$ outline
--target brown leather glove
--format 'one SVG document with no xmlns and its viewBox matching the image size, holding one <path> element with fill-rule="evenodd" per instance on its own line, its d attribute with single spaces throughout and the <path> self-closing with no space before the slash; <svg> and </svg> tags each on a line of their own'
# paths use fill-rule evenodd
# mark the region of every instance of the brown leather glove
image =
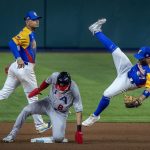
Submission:
<svg viewBox="0 0 150 150">
<path fill-rule="evenodd" d="M 128 108 L 132 108 L 139 107 L 142 103 L 142 102 L 138 97 L 130 96 L 125 95 L 124 100 L 125 106 Z"/>
</svg>

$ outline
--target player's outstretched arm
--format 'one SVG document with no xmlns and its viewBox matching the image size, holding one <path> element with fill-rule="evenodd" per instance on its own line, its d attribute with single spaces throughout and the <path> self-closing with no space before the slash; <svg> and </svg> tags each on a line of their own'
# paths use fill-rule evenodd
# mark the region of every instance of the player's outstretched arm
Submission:
<svg viewBox="0 0 150 150">
<path fill-rule="evenodd" d="M 125 105 L 127 108 L 131 108 L 140 107 L 138 106 L 142 105 L 143 101 L 150 96 L 150 88 L 147 88 L 147 89 L 143 91 L 142 95 L 141 95 L 138 97 L 130 96 L 126 96 L 125 94 L 124 103 L 125 101 Z"/>
<path fill-rule="evenodd" d="M 45 80 L 44 80 L 39 87 L 34 89 L 34 90 L 29 93 L 28 97 L 30 98 L 39 94 L 40 94 L 40 92 L 47 88 L 49 85 Z"/>
<path fill-rule="evenodd" d="M 82 127 L 81 123 L 82 125 L 82 112 L 78 112 L 76 113 L 77 125 L 77 130 L 75 134 L 75 140 L 78 144 L 82 144 L 83 142 L 83 138 Z"/>
</svg>

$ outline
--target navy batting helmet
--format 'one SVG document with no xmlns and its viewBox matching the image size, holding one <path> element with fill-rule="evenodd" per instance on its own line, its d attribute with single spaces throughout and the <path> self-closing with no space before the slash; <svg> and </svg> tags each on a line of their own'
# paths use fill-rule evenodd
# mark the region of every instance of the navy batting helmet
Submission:
<svg viewBox="0 0 150 150">
<path fill-rule="evenodd" d="M 56 87 L 57 89 L 61 91 L 65 91 L 69 90 L 71 83 L 71 77 L 69 73 L 67 72 L 60 72 L 60 73 L 57 78 Z"/>
</svg>

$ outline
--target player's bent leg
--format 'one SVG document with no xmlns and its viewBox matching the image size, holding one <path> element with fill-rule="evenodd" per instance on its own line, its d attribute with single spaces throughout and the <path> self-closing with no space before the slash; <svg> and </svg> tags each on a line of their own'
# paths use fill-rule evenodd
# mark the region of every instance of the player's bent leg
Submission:
<svg viewBox="0 0 150 150">
<path fill-rule="evenodd" d="M 136 85 L 131 83 L 131 82 L 127 75 L 127 71 L 122 74 L 118 76 L 117 77 L 112 83 L 104 92 L 104 96 L 112 98 L 113 97 L 126 91 L 130 89 L 136 88 Z"/>
<path fill-rule="evenodd" d="M 37 84 L 36 77 L 33 70 L 32 69 L 33 65 L 32 67 L 32 64 L 27 65 L 29 66 L 25 66 L 29 68 L 27 69 L 30 69 L 30 73 L 28 70 L 28 75 L 27 77 L 29 78 L 21 79 L 22 80 L 22 84 L 24 89 L 25 94 L 29 104 L 33 103 L 38 101 L 38 96 L 35 96 L 31 98 L 28 98 L 28 96 L 29 92 L 30 92 L 35 88 L 37 88 Z M 51 128 L 51 127 L 50 123 L 45 123 L 43 120 L 42 116 L 37 114 L 33 115 L 32 116 L 34 120 L 35 126 L 37 133 L 41 133 L 44 132 L 50 128 Z"/>
<path fill-rule="evenodd" d="M 91 115 L 84 121 L 82 123 L 83 126 L 91 126 L 92 125 L 100 119 L 100 113 L 105 109 L 108 107 L 110 100 L 110 98 L 108 97 L 103 96 L 100 101 L 98 106 L 94 113 Z"/>
<path fill-rule="evenodd" d="M 107 19 L 103 18 L 99 20 L 90 26 L 89 29 L 97 38 L 106 48 L 108 51 L 112 53 L 117 47 L 115 43 L 113 43 L 103 32 L 102 34 L 102 29 L 101 29 L 103 24 L 107 21 L 105 20 Z"/>
<path fill-rule="evenodd" d="M 10 72 L 9 72 L 6 80 L 3 87 L 0 91 L 0 100 L 2 100 L 7 99 L 10 95 L 17 87 L 17 85 L 18 87 L 20 83 L 18 79 Z"/>
<path fill-rule="evenodd" d="M 25 107 L 24 108 L 21 112 L 17 118 L 12 130 L 4 139 L 3 137 L 3 142 L 14 142 L 17 135 L 17 134 L 25 121 L 27 117 L 31 115 L 31 108 L 29 105 Z"/>
<path fill-rule="evenodd" d="M 127 56 L 123 53 L 119 47 L 112 53 L 113 60 L 115 65 L 116 71 L 117 69 L 117 74 L 121 74 L 131 69 L 132 65 L 133 66 L 131 62 Z"/>
<path fill-rule="evenodd" d="M 110 98 L 105 96 L 104 95 L 101 99 L 99 104 L 97 108 L 94 113 L 94 116 L 99 116 L 102 111 L 106 108 L 107 108 L 110 102 Z"/>
<path fill-rule="evenodd" d="M 117 77 L 111 85 L 105 90 L 103 95 L 104 95 L 100 101 L 98 106 L 95 112 L 87 119 L 82 123 L 85 126 L 90 126 L 100 119 L 98 117 L 101 113 L 102 112 L 109 106 L 110 100 L 113 97 L 119 94 L 128 90 L 129 89 L 135 88 L 135 85 L 131 83 L 127 76 L 127 75 L 126 71 L 125 73 L 119 76 L 117 76 Z"/>
<path fill-rule="evenodd" d="M 58 143 L 64 142 L 65 137 L 65 133 L 66 125 L 67 114 L 63 113 L 53 110 L 53 108 L 51 108 L 50 116 L 52 124 L 52 136 L 55 142 L 60 142 Z"/>
<path fill-rule="evenodd" d="M 41 133 L 49 129 L 49 124 L 44 122 L 42 116 L 37 114 L 36 114 L 32 115 L 32 116 L 34 120 L 36 131 L 39 133 Z M 27 97 L 29 105 L 30 104 L 31 104 L 38 101 L 38 96 L 33 96 L 35 97 L 29 98 L 27 96 L 28 95 L 26 92 L 26 97 Z"/>
<path fill-rule="evenodd" d="M 103 44 L 110 53 L 112 53 L 116 50 L 118 46 L 108 38 L 105 34 L 101 32 L 97 32 L 95 35 L 99 41 Z"/>
<path fill-rule="evenodd" d="M 35 126 L 37 133 L 42 133 L 46 131 L 51 128 L 51 123 L 50 122 L 46 123 L 44 122 L 42 116 L 38 114 L 36 114 L 32 115 L 32 116 L 34 120 Z M 29 99 L 28 97 L 28 101 L 30 105 L 31 104 L 35 102 L 37 102 L 38 98 L 39 97 L 35 96 Z"/>
<path fill-rule="evenodd" d="M 36 128 L 37 133 L 42 133 L 46 131 L 52 127 L 51 122 L 45 123 L 43 120 L 41 114 L 40 116 L 38 112 L 37 114 L 32 114 L 32 116 L 34 120 Z M 48 104 L 44 106 L 46 107 L 44 108 L 47 108 L 49 104 Z M 44 100 L 41 100 L 41 103 L 44 103 Z M 48 100 L 46 100 L 45 105 L 47 101 Z M 34 102 L 37 103 L 37 102 L 38 101 Z M 40 103 L 39 101 L 38 103 Z"/>
<path fill-rule="evenodd" d="M 53 125 L 52 130 L 52 132 L 53 138 L 56 143 L 60 143 L 63 142 L 65 135 L 65 129 L 66 123 L 64 122 L 59 121 L 58 123 L 57 121 L 58 125 L 57 124 Z"/>
<path fill-rule="evenodd" d="M 3 142 L 7 142 L 6 139 L 11 136 L 13 138 L 12 141 L 14 141 L 17 135 L 17 134 L 25 121 L 27 118 L 29 116 L 33 114 L 47 114 L 47 107 L 49 107 L 49 103 L 46 98 L 45 100 L 36 102 L 28 105 L 25 107 L 24 108 L 21 112 L 17 118 L 15 123 L 13 127 L 11 132 L 3 139 Z"/>
</svg>

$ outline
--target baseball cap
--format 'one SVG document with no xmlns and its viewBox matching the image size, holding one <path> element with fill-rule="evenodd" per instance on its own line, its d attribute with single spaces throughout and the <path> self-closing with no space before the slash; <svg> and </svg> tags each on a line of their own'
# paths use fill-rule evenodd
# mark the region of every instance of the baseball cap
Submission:
<svg viewBox="0 0 150 150">
<path fill-rule="evenodd" d="M 37 20 L 43 17 L 38 16 L 36 12 L 34 11 L 30 11 L 28 12 L 27 12 L 24 18 L 24 20 Z"/>
<path fill-rule="evenodd" d="M 150 57 L 150 47 L 148 47 L 144 46 L 146 47 L 141 47 L 139 51 L 137 52 L 139 53 L 134 54 L 134 57 L 139 60 L 142 59 Z"/>
</svg>

